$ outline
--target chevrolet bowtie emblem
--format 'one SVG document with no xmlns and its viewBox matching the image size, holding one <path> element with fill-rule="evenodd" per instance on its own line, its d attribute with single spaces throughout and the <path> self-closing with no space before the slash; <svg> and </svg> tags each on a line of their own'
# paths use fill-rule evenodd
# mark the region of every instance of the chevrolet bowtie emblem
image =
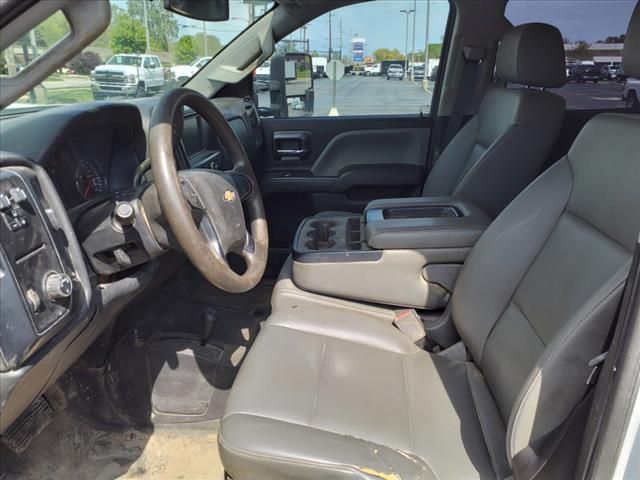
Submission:
<svg viewBox="0 0 640 480">
<path fill-rule="evenodd" d="M 224 194 L 223 198 L 225 202 L 232 202 L 236 200 L 236 194 L 234 191 L 230 190 L 226 190 L 224 193 Z"/>
</svg>

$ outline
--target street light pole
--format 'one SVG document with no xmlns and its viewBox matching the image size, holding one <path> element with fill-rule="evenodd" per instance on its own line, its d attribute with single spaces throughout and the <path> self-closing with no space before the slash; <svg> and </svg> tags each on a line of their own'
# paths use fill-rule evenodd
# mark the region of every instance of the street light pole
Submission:
<svg viewBox="0 0 640 480">
<path fill-rule="evenodd" d="M 413 9 L 414 13 L 413 18 L 412 43 L 412 51 L 411 60 L 412 66 L 411 75 L 410 77 L 413 82 L 414 78 L 414 72 L 413 68 L 415 68 L 415 43 L 416 21 L 416 4 L 417 0 L 414 0 L 414 4 Z"/>
<path fill-rule="evenodd" d="M 410 14 L 416 10 L 407 10 L 403 9 L 399 11 L 406 15 L 405 41 L 405 74 L 408 69 L 408 63 L 409 65 L 408 56 L 408 34 L 409 22 L 408 24 L 409 16 Z"/>
<path fill-rule="evenodd" d="M 430 22 L 430 0 L 427 0 L 426 26 L 425 43 L 425 77 L 427 88 L 428 86 L 428 82 L 429 78 L 428 77 L 430 73 L 429 68 L 429 44 Z"/>
</svg>

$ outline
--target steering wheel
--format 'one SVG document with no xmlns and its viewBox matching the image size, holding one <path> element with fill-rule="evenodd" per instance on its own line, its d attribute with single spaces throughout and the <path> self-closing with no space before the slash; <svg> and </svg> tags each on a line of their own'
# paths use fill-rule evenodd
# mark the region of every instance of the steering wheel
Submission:
<svg viewBox="0 0 640 480">
<path fill-rule="evenodd" d="M 191 262 L 208 281 L 220 289 L 233 293 L 246 292 L 258 284 L 265 270 L 268 251 L 268 232 L 263 203 L 253 169 L 240 142 L 226 119 L 210 100 L 197 92 L 186 88 L 178 88 L 167 92 L 161 97 L 152 114 L 150 128 L 150 154 L 151 166 L 160 207 L 178 243 Z M 174 153 L 174 121 L 176 114 L 184 106 L 188 106 L 200 115 L 217 134 L 222 145 L 233 164 L 233 170 L 223 172 L 201 169 L 177 171 Z M 242 273 L 236 273 L 229 263 L 229 254 L 236 254 L 244 259 L 246 270 Z M 245 221 L 244 203 L 247 215 Z"/>
</svg>

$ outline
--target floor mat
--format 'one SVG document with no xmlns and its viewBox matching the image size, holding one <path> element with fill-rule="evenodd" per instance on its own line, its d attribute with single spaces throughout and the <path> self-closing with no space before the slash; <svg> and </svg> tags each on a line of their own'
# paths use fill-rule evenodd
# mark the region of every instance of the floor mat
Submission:
<svg viewBox="0 0 640 480">
<path fill-rule="evenodd" d="M 129 479 L 170 480 L 174 479 L 213 480 L 224 480 L 223 468 L 219 458 L 216 440 L 218 422 L 199 424 L 197 428 L 187 427 L 159 427 L 147 430 L 124 429 L 120 430 L 103 430 L 93 427 L 81 418 L 65 411 L 59 413 L 46 430 L 34 440 L 27 450 L 19 458 L 5 448 L 1 449 L 2 480 L 52 480 L 56 479 L 93 480 Z"/>
</svg>

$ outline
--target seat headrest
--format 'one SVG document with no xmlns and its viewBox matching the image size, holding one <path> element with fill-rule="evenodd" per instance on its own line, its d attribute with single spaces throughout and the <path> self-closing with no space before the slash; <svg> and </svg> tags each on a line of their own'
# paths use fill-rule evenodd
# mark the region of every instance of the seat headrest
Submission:
<svg viewBox="0 0 640 480">
<path fill-rule="evenodd" d="M 640 78 L 640 3 L 638 3 L 635 8 L 630 21 L 626 34 L 623 52 L 623 57 L 622 61 L 625 74 L 634 78 Z"/>
<path fill-rule="evenodd" d="M 545 87 L 560 87 L 566 83 L 566 70 L 564 44 L 560 31 L 552 25 L 541 23 L 529 23 L 510 28 L 503 36 L 497 52 L 496 63 L 496 76 L 502 80 L 530 86 Z"/>
</svg>

